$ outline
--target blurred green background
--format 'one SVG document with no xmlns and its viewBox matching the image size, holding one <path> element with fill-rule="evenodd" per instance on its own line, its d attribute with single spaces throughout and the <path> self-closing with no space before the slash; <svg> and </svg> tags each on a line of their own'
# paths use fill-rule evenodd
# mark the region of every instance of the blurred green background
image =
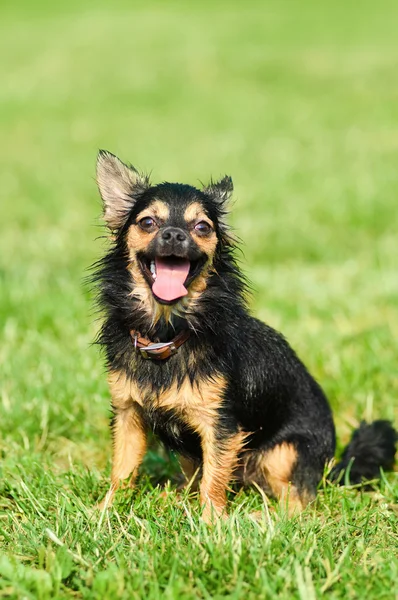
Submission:
<svg viewBox="0 0 398 600">
<path fill-rule="evenodd" d="M 0 262 L 1 400 L 0 441 L 5 481 L 19 481 L 21 467 L 29 470 L 33 459 L 59 473 L 76 465 L 104 471 L 109 462 L 110 441 L 108 430 L 109 402 L 102 359 L 90 344 L 98 327 L 89 293 L 81 284 L 87 268 L 104 250 L 101 208 L 94 177 L 97 148 L 105 148 L 151 174 L 153 181 L 169 180 L 197 184 L 226 173 L 233 176 L 236 191 L 230 220 L 243 243 L 242 265 L 253 283 L 253 311 L 272 326 L 281 329 L 326 390 L 334 407 L 340 440 L 346 441 L 354 424 L 361 418 L 396 418 L 398 334 L 397 166 L 398 162 L 398 4 L 391 2 L 278 2 L 160 2 L 96 1 L 57 3 L 2 0 L 0 18 Z"/>
<path fill-rule="evenodd" d="M 58 432 L 80 444 L 83 428 L 89 436 L 96 414 L 106 414 L 104 379 L 96 351 L 88 346 L 96 329 L 81 283 L 86 268 L 101 253 L 100 204 L 93 177 L 96 153 L 101 146 L 151 173 L 154 181 L 167 180 L 198 184 L 225 173 L 232 174 L 236 189 L 231 221 L 243 243 L 243 266 L 254 284 L 254 311 L 283 332 L 322 381 L 339 410 L 337 418 L 364 416 L 374 400 L 380 413 L 391 418 L 398 385 L 392 364 L 396 359 L 398 277 L 397 219 L 398 97 L 396 23 L 398 8 L 389 17 L 387 4 L 264 2 L 143 3 L 68 2 L 68 4 L 2 2 L 0 88 L 2 142 L 0 148 L 0 198 L 2 209 L 0 244 L 2 345 L 0 355 L 5 370 L 3 398 L 5 433 L 18 437 L 18 426 L 30 437 L 44 418 L 52 438 Z"/>
</svg>

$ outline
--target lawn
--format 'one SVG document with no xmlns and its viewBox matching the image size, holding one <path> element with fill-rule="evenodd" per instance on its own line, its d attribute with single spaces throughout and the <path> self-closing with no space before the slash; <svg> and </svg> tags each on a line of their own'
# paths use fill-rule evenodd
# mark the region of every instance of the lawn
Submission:
<svg viewBox="0 0 398 600">
<path fill-rule="evenodd" d="M 3 0 L 0 10 L 0 207 L 0 370 L 0 597 L 24 599 L 80 598 L 257 599 L 392 599 L 398 596 L 398 473 L 386 474 L 371 492 L 322 484 L 316 504 L 290 522 L 276 512 L 255 523 L 249 515 L 264 502 L 254 490 L 230 495 L 230 520 L 211 529 L 200 522 L 197 499 L 176 493 L 176 462 L 155 448 L 149 453 L 136 492 L 118 495 L 114 509 L 100 516 L 91 509 L 107 489 L 110 467 L 109 400 L 102 357 L 91 343 L 99 326 L 90 291 L 82 284 L 88 267 L 106 247 L 94 174 L 97 149 L 104 147 L 152 174 L 153 181 L 170 180 L 195 184 L 226 173 L 233 175 L 236 191 L 230 219 L 243 244 L 242 266 L 253 283 L 252 311 L 284 334 L 322 384 L 334 408 L 340 449 L 360 419 L 387 418 L 397 421 L 398 291 L 397 201 L 398 169 L 398 5 L 386 0 L 359 3 L 274 0 L 263 2 L 135 2 L 126 0 L 58 3 Z"/>
</svg>

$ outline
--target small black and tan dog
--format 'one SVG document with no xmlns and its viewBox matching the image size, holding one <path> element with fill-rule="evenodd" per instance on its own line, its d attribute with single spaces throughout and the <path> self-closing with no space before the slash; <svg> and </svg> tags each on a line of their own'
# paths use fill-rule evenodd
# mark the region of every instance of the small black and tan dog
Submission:
<svg viewBox="0 0 398 600">
<path fill-rule="evenodd" d="M 281 335 L 249 314 L 245 297 L 245 283 L 234 256 L 235 244 L 225 221 L 227 201 L 232 191 L 232 179 L 227 177 L 200 190 L 188 185 L 165 183 L 152 186 L 148 179 L 110 153 L 101 150 L 97 165 L 97 181 L 104 205 L 104 217 L 113 239 L 112 248 L 97 265 L 95 278 L 99 288 L 99 303 L 106 316 L 98 341 L 105 347 L 113 412 L 113 461 L 111 488 L 104 502 L 108 506 L 116 489 L 126 480 L 132 486 L 146 451 L 148 431 L 154 432 L 168 448 L 178 453 L 188 478 L 200 472 L 200 497 L 204 508 L 202 517 L 208 521 L 225 511 L 227 487 L 233 479 L 245 484 L 254 483 L 286 504 L 290 513 L 303 508 L 313 499 L 327 463 L 334 457 L 335 433 L 331 411 L 323 391 Z M 396 432 L 388 421 L 376 421 L 357 430 L 340 463 L 333 471 L 334 479 L 354 458 L 350 473 L 352 483 L 378 476 L 380 467 L 391 468 L 394 461 Z"/>
</svg>

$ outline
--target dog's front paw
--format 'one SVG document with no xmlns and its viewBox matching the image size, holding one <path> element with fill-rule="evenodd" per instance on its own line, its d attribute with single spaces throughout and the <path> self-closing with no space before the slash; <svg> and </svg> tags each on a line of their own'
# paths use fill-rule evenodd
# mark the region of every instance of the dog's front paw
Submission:
<svg viewBox="0 0 398 600">
<path fill-rule="evenodd" d="M 106 510 L 110 507 L 111 507 L 113 502 L 114 496 L 116 489 L 114 486 L 111 486 L 102 501 L 99 502 L 94 505 L 93 510 L 102 512 Z"/>
<path fill-rule="evenodd" d="M 218 507 L 208 501 L 204 506 L 201 516 L 202 521 L 208 525 L 215 525 L 219 520 L 226 521 L 228 517 L 225 507 Z"/>
</svg>

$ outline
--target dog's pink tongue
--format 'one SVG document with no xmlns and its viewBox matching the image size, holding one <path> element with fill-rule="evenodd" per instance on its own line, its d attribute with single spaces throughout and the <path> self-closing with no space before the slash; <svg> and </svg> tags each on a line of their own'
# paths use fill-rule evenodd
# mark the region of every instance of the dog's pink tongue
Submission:
<svg viewBox="0 0 398 600">
<path fill-rule="evenodd" d="M 188 275 L 190 267 L 190 263 L 188 260 L 167 258 L 168 259 L 156 258 L 155 260 L 156 272 L 156 278 L 152 287 L 153 292 L 158 298 L 169 302 L 179 298 L 187 294 L 188 292 L 184 285 L 184 283 Z"/>
</svg>

